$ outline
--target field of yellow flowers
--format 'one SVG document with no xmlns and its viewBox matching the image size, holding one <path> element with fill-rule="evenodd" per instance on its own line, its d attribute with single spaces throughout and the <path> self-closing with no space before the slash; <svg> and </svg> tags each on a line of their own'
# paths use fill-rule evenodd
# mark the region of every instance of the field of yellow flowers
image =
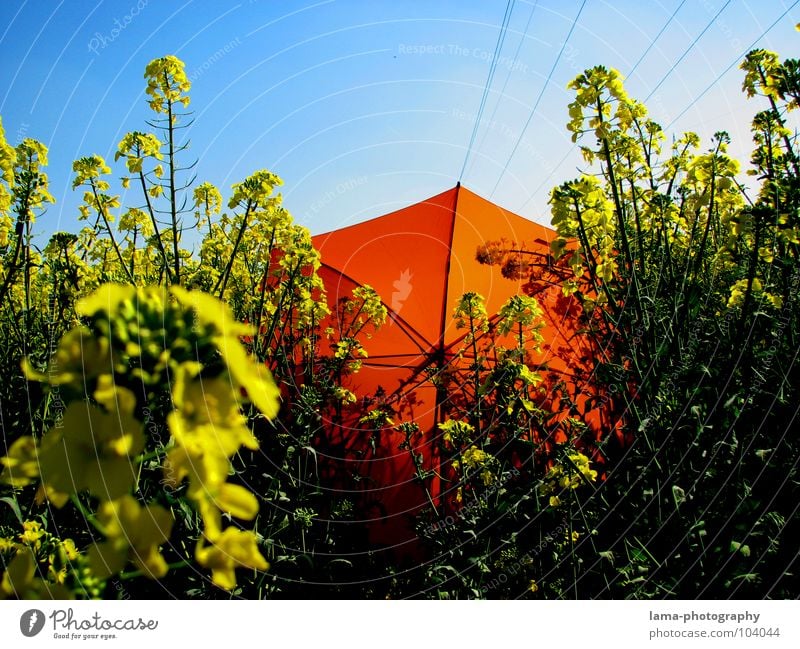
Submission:
<svg viewBox="0 0 800 649">
<path fill-rule="evenodd" d="M 797 597 L 797 557 L 800 443 L 797 432 L 800 332 L 800 159 L 792 120 L 800 98 L 800 62 L 755 49 L 742 64 L 744 91 L 756 105 L 748 189 L 723 131 L 704 146 L 692 132 L 673 139 L 649 118 L 645 106 L 628 96 L 617 71 L 597 66 L 574 79 L 567 126 L 586 161 L 586 173 L 551 190 L 552 224 L 557 232 L 548 269 L 526 260 L 525 242 L 496 242 L 477 252 L 483 262 L 502 265 L 511 279 L 535 278 L 556 268 L 562 292 L 582 305 L 582 335 L 598 350 L 592 373 L 612 399 L 624 434 L 593 439 L 565 386 L 547 385 L 526 363 L 526 351 L 541 343 L 541 306 L 528 294 L 510 299 L 492 328 L 515 341 L 491 367 L 476 344 L 462 394 L 440 426 L 453 497 L 444 516 L 418 512 L 419 556 L 402 558 L 370 546 L 357 499 L 322 487 L 318 454 L 323 417 L 357 401 L 342 379 L 357 372 L 369 352 L 358 333 L 385 325 L 386 309 L 372 289 L 360 286 L 340 305 L 339 330 L 326 326 L 330 313 L 311 236 L 282 206 L 277 176 L 261 169 L 232 187 L 227 202 L 213 183 L 192 181 L 182 131 L 189 126 L 190 84 L 181 61 L 172 55 L 151 61 L 145 73 L 151 117 L 147 131 L 131 131 L 120 140 L 113 164 L 94 154 L 73 162 L 74 188 L 83 192 L 78 233 L 58 232 L 39 248 L 35 220 L 55 201 L 48 191 L 47 147 L 32 138 L 10 147 L 0 126 L 0 400 L 0 598 L 232 597 L 634 598 Z M 468 348 L 490 328 L 481 295 L 466 293 L 452 314 Z M 531 395 L 543 389 L 562 406 L 558 437 L 542 441 L 531 432 L 545 430 L 552 415 L 537 408 Z M 405 433 L 408 451 L 419 427 L 374 410 L 363 422 Z M 138 190 L 138 207 L 123 205 L 111 185 L 118 172 L 122 188 Z M 431 478 L 418 462 L 414 480 L 424 487 Z M 521 448 L 533 461 L 520 464 Z"/>
</svg>

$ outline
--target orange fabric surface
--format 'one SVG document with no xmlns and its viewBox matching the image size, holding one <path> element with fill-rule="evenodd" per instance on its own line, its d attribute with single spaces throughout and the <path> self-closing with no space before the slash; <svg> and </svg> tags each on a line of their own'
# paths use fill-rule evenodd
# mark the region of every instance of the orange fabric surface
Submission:
<svg viewBox="0 0 800 649">
<path fill-rule="evenodd" d="M 504 278 L 499 267 L 483 265 L 476 260 L 477 248 L 490 241 L 505 239 L 547 254 L 555 232 L 499 207 L 459 185 L 432 198 L 366 222 L 314 237 L 314 243 L 322 257 L 322 274 L 331 309 L 358 284 L 373 286 L 389 311 L 387 322 L 373 337 L 362 342 L 370 354 L 360 372 L 348 378 L 346 386 L 362 400 L 346 413 L 343 421 L 327 430 L 332 459 L 341 469 L 337 481 L 345 489 L 348 476 L 361 475 L 358 489 L 369 506 L 370 538 L 376 544 L 400 546 L 413 540 L 412 516 L 428 503 L 427 496 L 414 479 L 414 468 L 408 451 L 400 448 L 404 435 L 393 430 L 367 431 L 357 422 L 366 407 L 382 402 L 392 407 L 400 421 L 415 421 L 423 431 L 413 451 L 422 455 L 424 469 L 437 468 L 437 394 L 424 373 L 447 357 L 447 348 L 459 342 L 465 332 L 456 329 L 451 316 L 461 296 L 469 290 L 484 296 L 489 315 L 495 314 L 508 298 L 525 290 L 537 297 L 545 310 L 544 346 L 535 360 L 549 381 L 565 380 L 586 381 L 591 354 L 577 334 L 579 310 L 576 300 L 563 296 L 559 285 L 538 287 Z M 434 482 L 433 497 L 438 496 L 438 485 Z"/>
</svg>

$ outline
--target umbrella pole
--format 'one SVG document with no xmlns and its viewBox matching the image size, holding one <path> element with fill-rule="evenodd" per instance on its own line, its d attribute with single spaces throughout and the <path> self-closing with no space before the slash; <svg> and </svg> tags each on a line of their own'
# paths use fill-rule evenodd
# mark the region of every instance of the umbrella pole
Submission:
<svg viewBox="0 0 800 649">
<path fill-rule="evenodd" d="M 438 425 L 444 422 L 444 403 L 447 397 L 447 392 L 441 384 L 436 384 L 436 392 L 433 428 L 431 432 L 431 466 L 434 472 L 434 482 L 432 486 L 437 485 L 434 491 L 439 507 L 437 508 L 445 514 L 444 486 L 442 483 L 442 458 L 440 449 L 436 442 L 438 431 Z M 434 364 L 437 374 L 445 368 L 445 355 L 444 342 L 442 338 L 434 357 Z"/>
</svg>

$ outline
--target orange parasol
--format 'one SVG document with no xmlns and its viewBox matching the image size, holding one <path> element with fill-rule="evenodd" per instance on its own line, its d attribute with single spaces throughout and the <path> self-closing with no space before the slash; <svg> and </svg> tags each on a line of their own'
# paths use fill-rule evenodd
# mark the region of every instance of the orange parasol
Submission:
<svg viewBox="0 0 800 649">
<path fill-rule="evenodd" d="M 426 469 L 438 469 L 436 424 L 441 421 L 443 400 L 447 399 L 431 382 L 429 377 L 452 361 L 451 349 L 462 341 L 465 333 L 455 327 L 450 316 L 462 295 L 470 290 L 484 296 L 488 313 L 494 315 L 507 299 L 523 290 L 536 296 L 544 310 L 545 327 L 540 367 L 549 381 L 587 382 L 592 355 L 584 338 L 577 334 L 580 308 L 576 300 L 564 296 L 558 283 L 508 280 L 498 267 L 483 265 L 475 258 L 478 248 L 490 241 L 524 242 L 527 250 L 549 259 L 550 242 L 555 238 L 555 232 L 487 201 L 460 185 L 403 209 L 355 225 L 314 237 L 314 244 L 323 257 L 321 273 L 333 314 L 339 300 L 361 284 L 376 289 L 388 311 L 387 323 L 371 338 L 362 342 L 369 354 L 360 371 L 347 378 L 347 386 L 360 400 L 326 431 L 333 462 L 344 470 L 339 473 L 358 477 L 359 491 L 375 507 L 369 525 L 370 540 L 375 544 L 398 545 L 413 539 L 412 516 L 430 501 L 414 477 L 416 468 L 408 449 L 403 447 L 404 434 L 392 429 L 366 430 L 359 420 L 367 408 L 376 404 L 390 408 L 400 421 L 414 421 L 423 433 L 413 448 Z M 441 486 L 435 480 L 432 495 L 439 497 Z"/>
</svg>

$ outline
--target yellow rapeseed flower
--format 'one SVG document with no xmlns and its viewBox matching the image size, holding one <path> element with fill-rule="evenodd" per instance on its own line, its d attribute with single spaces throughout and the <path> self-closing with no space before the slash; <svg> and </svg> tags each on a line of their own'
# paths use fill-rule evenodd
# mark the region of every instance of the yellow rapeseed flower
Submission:
<svg viewBox="0 0 800 649">
<path fill-rule="evenodd" d="M 19 551 L 7 565 L 7 569 L 0 583 L 0 599 L 11 597 L 16 597 L 20 599 L 31 597 L 39 590 L 37 580 L 34 576 L 36 571 L 36 562 L 33 554 L 28 548 Z"/>
<path fill-rule="evenodd" d="M 23 531 L 19 536 L 20 541 L 24 544 L 38 549 L 40 539 L 45 533 L 41 528 L 41 524 L 36 521 L 25 521 L 23 524 Z"/>
<path fill-rule="evenodd" d="M 149 104 L 152 110 L 158 113 L 168 113 L 168 106 L 180 103 L 185 107 L 189 104 L 190 99 L 187 93 L 191 87 L 191 83 L 186 75 L 184 62 L 172 54 L 151 60 L 146 67 L 145 76 L 147 80 L 146 92 L 150 97 Z"/>
<path fill-rule="evenodd" d="M 490 456 L 484 451 L 474 446 L 472 446 L 463 453 L 463 462 L 468 469 L 474 469 L 478 467 L 481 467 L 486 463 Z"/>
<path fill-rule="evenodd" d="M 202 540 L 198 545 L 195 556 L 199 564 L 204 567 L 212 570 L 212 580 L 215 585 L 227 590 L 232 590 L 236 585 L 235 568 L 240 567 L 251 568 L 263 571 L 268 569 L 269 565 L 259 551 L 256 538 L 253 532 L 240 530 L 234 527 L 227 527 L 211 545 L 205 545 Z"/>
<path fill-rule="evenodd" d="M 89 551 L 89 561 L 95 575 L 106 576 L 120 572 L 130 559 L 147 576 L 153 578 L 163 577 L 167 571 L 167 565 L 160 551 L 160 546 L 169 538 L 174 520 L 172 514 L 161 506 L 155 505 L 142 506 L 136 499 L 129 495 L 125 495 L 116 500 L 104 502 L 97 511 L 97 519 L 102 527 L 107 541 L 93 545 Z"/>
<path fill-rule="evenodd" d="M 166 479 L 171 486 L 176 486 L 187 476 L 189 480 L 187 495 L 197 508 L 204 522 L 206 537 L 214 539 L 221 531 L 221 512 L 250 521 L 258 513 L 259 505 L 254 495 L 243 487 L 226 483 L 230 467 L 229 458 L 243 446 L 255 450 L 258 446 L 235 399 L 230 382 L 219 378 L 202 381 L 198 379 L 186 381 L 186 373 L 178 372 L 173 389 L 173 399 L 176 409 L 166 417 L 169 428 L 176 445 L 169 453 L 164 469 Z"/>
<path fill-rule="evenodd" d="M 234 319 L 229 307 L 213 297 L 198 291 L 190 291 L 176 286 L 171 289 L 173 294 L 183 307 L 192 309 L 199 323 L 215 331 L 213 341 L 221 354 L 235 385 L 245 390 L 250 401 L 267 417 L 271 419 L 277 415 L 280 405 L 280 393 L 271 374 L 266 366 L 257 364 L 246 352 L 239 338 L 253 333 L 252 327 L 238 322 Z"/>
<path fill-rule="evenodd" d="M 171 433 L 178 443 L 192 453 L 215 452 L 230 458 L 243 446 L 255 451 L 259 444 L 248 427 L 246 418 L 241 414 L 239 405 L 235 397 L 230 378 L 223 375 L 217 378 L 176 382 L 173 387 L 173 399 L 176 409 L 168 415 L 167 422 Z"/>
<path fill-rule="evenodd" d="M 72 329 L 61 338 L 54 359 L 45 373 L 37 372 L 26 358 L 22 361 L 23 373 L 28 380 L 44 382 L 48 382 L 53 386 L 73 383 L 82 385 L 104 372 L 111 371 L 108 341 L 104 338 L 96 338 L 86 327 L 80 326 Z"/>
<path fill-rule="evenodd" d="M 14 442 L 8 450 L 8 455 L 0 459 L 0 465 L 5 467 L 0 476 L 0 482 L 15 488 L 24 487 L 39 477 L 38 450 L 34 438 L 30 436 L 24 436 Z"/>
<path fill-rule="evenodd" d="M 70 561 L 76 560 L 79 555 L 79 551 L 77 549 L 73 540 L 69 538 L 61 540 L 61 547 L 63 548 L 66 558 Z"/>
<path fill-rule="evenodd" d="M 19 599 L 73 599 L 72 594 L 61 585 L 50 583 L 36 576 L 37 572 L 37 560 L 30 548 L 21 548 L 7 565 L 7 569 L 0 582 L 0 600 L 11 597 Z"/>
<path fill-rule="evenodd" d="M 62 585 L 65 583 L 68 572 L 66 566 L 64 566 L 59 569 L 52 565 L 48 566 L 48 579 L 56 584 Z"/>
<path fill-rule="evenodd" d="M 144 449 L 144 436 L 141 423 L 136 420 L 129 409 L 115 408 L 106 412 L 86 402 L 71 402 L 67 408 L 59 425 L 46 433 L 39 452 L 40 470 L 43 483 L 56 492 L 64 494 L 78 493 L 85 490 L 102 499 L 113 499 L 129 492 L 136 481 L 137 468 L 134 457 Z M 117 392 L 122 395 L 129 391 L 118 387 Z"/>
</svg>

